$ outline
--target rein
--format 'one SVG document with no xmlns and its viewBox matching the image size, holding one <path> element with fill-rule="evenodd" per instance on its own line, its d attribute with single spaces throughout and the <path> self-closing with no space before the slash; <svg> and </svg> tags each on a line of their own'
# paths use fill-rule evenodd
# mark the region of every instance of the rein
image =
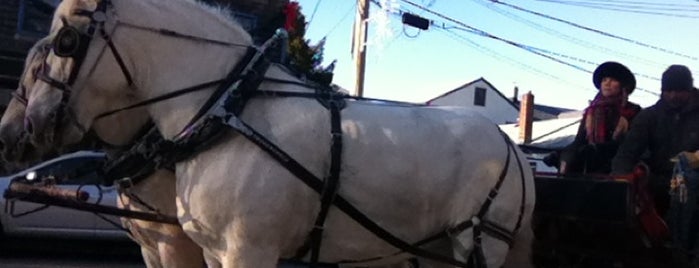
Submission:
<svg viewBox="0 0 699 268">
<path fill-rule="evenodd" d="M 45 185 L 36 185 L 27 183 L 20 180 L 13 180 L 3 194 L 4 199 L 5 197 L 10 202 L 6 203 L 6 211 L 13 217 L 20 217 L 37 211 L 33 210 L 15 214 L 14 209 L 14 205 L 9 203 L 16 199 L 27 202 L 42 204 L 46 206 L 56 206 L 91 212 L 98 214 L 103 214 L 169 224 L 179 224 L 176 217 L 163 215 L 158 213 L 143 212 L 119 208 L 112 206 L 102 205 L 99 201 L 95 203 L 87 202 L 89 194 L 80 190 L 72 191 Z M 110 223 L 112 221 L 105 219 Z"/>
</svg>

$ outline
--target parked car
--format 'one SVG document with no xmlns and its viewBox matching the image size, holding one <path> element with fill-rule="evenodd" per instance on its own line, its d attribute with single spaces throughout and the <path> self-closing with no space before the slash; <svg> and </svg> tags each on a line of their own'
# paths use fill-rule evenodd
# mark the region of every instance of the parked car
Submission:
<svg viewBox="0 0 699 268">
<path fill-rule="evenodd" d="M 127 239 L 127 233 L 119 228 L 120 222 L 117 216 L 104 216 L 118 225 L 109 222 L 91 212 L 84 211 L 54 206 L 18 217 L 13 217 L 12 212 L 16 215 L 31 211 L 45 205 L 21 201 L 14 201 L 14 211 L 10 211 L 10 202 L 3 197 L 0 201 L 0 208 L 4 208 L 0 213 L 0 223 L 3 235 L 12 236 L 34 236 L 68 238 Z M 40 180 L 47 177 L 56 177 L 57 186 L 64 189 L 75 190 L 79 189 L 89 193 L 89 202 L 98 202 L 103 205 L 116 206 L 118 194 L 115 187 L 96 186 L 101 180 L 96 171 L 101 168 L 105 160 L 105 154 L 101 152 L 87 151 L 80 151 L 61 156 L 41 163 L 17 173 L 4 177 L 0 177 L 0 192 L 4 193 L 13 179 L 18 178 L 24 178 L 30 180 Z"/>
</svg>

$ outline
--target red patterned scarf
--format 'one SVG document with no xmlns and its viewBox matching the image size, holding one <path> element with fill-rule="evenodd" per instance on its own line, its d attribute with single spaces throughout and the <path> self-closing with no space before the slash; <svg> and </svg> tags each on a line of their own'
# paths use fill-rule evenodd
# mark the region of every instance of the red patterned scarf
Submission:
<svg viewBox="0 0 699 268">
<path fill-rule="evenodd" d="M 604 143 L 617 138 L 619 130 L 625 132 L 628 127 L 628 121 L 636 114 L 637 110 L 632 107 L 632 105 L 627 105 L 627 98 L 624 93 L 622 96 L 606 97 L 602 96 L 602 94 L 598 94 L 585 111 L 585 125 L 588 143 L 595 144 Z M 615 133 L 612 135 L 609 133 Z"/>
</svg>

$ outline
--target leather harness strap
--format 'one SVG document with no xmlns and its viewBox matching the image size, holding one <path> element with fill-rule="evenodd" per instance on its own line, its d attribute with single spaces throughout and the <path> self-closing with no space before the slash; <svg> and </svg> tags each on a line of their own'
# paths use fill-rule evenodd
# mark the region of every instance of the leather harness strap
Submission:
<svg viewBox="0 0 699 268">
<path fill-rule="evenodd" d="M 340 170 L 342 159 L 342 133 L 340 115 L 340 106 L 336 100 L 329 101 L 331 117 L 331 163 L 329 175 L 324 181 L 324 186 L 321 195 L 321 208 L 309 237 L 311 242 L 311 263 L 318 263 L 325 221 L 327 217 L 330 206 L 337 195 L 337 191 L 339 186 Z"/>
</svg>

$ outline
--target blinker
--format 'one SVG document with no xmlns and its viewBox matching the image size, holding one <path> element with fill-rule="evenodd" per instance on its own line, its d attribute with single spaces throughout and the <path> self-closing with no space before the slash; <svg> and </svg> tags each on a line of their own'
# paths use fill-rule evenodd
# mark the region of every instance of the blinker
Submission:
<svg viewBox="0 0 699 268">
<path fill-rule="evenodd" d="M 79 32 L 75 27 L 71 26 L 63 26 L 59 31 L 53 41 L 53 51 L 56 56 L 61 57 L 75 57 L 84 52 L 86 45 L 90 38 Z"/>
</svg>

